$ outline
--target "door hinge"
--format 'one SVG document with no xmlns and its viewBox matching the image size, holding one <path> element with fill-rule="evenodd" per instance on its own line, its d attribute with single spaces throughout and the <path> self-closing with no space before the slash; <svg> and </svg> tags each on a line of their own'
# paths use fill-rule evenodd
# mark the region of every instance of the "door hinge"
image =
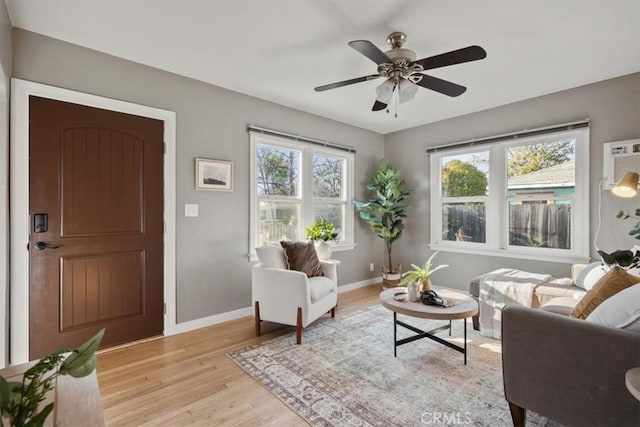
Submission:
<svg viewBox="0 0 640 427">
<path fill-rule="evenodd" d="M 166 142 L 163 142 L 163 154 L 166 154 L 166 149 L 167 145 Z"/>
<path fill-rule="evenodd" d="M 166 307 L 166 303 L 164 303 L 163 306 L 164 314 L 168 313 L 167 312 Z"/>
</svg>

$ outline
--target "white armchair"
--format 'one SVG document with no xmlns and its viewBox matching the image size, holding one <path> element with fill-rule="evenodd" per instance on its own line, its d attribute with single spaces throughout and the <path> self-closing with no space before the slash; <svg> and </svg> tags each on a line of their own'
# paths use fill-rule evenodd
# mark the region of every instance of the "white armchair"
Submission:
<svg viewBox="0 0 640 427">
<path fill-rule="evenodd" d="M 301 344 L 302 329 L 329 311 L 334 318 L 337 301 L 337 261 L 319 261 L 325 276 L 309 277 L 303 272 L 287 269 L 282 249 L 275 246 L 259 248 L 269 250 L 271 256 L 261 256 L 259 251 L 260 263 L 255 265 L 252 270 L 252 298 L 254 307 L 255 327 L 256 335 L 261 336 L 261 321 L 267 321 L 289 325 L 296 326 L 296 343 Z M 282 260 L 278 259 L 282 255 Z"/>
</svg>

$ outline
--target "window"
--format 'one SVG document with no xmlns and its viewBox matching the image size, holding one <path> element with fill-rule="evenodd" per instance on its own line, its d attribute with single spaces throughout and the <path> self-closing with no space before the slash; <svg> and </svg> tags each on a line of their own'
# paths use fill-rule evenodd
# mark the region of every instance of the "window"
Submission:
<svg viewBox="0 0 640 427">
<path fill-rule="evenodd" d="M 583 262 L 588 256 L 589 249 L 588 168 L 589 134 L 588 128 L 560 132 L 484 145 L 431 153 L 431 180 L 434 184 L 431 196 L 431 249 L 566 262 Z"/>
<path fill-rule="evenodd" d="M 339 241 L 334 250 L 348 249 L 353 248 L 353 174 L 354 154 L 348 151 L 251 132 L 250 136 L 251 152 L 251 181 L 252 185 L 250 215 L 250 246 L 252 255 L 255 247 L 267 244 L 277 244 L 282 240 L 304 240 L 306 227 L 323 216 L 335 224 Z"/>
</svg>

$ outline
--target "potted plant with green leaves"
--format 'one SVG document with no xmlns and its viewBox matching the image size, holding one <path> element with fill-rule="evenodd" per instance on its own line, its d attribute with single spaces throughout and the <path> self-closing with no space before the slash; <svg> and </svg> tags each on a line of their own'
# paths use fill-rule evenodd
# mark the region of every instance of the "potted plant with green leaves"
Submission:
<svg viewBox="0 0 640 427">
<path fill-rule="evenodd" d="M 436 265 L 433 264 L 433 259 L 439 252 L 435 252 L 424 264 L 420 266 L 411 263 L 412 269 L 404 274 L 401 280 L 401 285 L 407 285 L 414 282 L 417 282 L 421 288 L 420 291 L 426 291 L 430 289 L 431 285 L 430 278 L 432 274 L 441 269 L 448 267 L 446 264 Z"/>
<path fill-rule="evenodd" d="M 413 191 L 407 187 L 399 172 L 383 160 L 379 162 L 374 178 L 374 182 L 365 185 L 365 188 L 374 194 L 368 201 L 354 201 L 355 206 L 363 220 L 367 222 L 374 233 L 385 241 L 387 256 L 387 266 L 382 266 L 383 286 L 395 286 L 400 282 L 401 274 L 401 264 L 394 266 L 392 259 L 392 244 L 401 237 L 404 229 L 404 223 L 409 207 L 407 201 Z"/>
<path fill-rule="evenodd" d="M 310 227 L 306 227 L 306 237 L 314 242 L 316 247 L 316 251 L 320 260 L 327 260 L 331 258 L 332 249 L 328 244 L 329 241 L 337 242 L 338 234 L 335 230 L 335 224 L 331 222 L 330 223 L 326 217 L 321 216 L 319 221 L 314 220 Z"/>
<path fill-rule="evenodd" d="M 620 210 L 616 217 L 624 220 L 634 217 L 632 218 L 640 219 L 640 208 L 636 208 L 634 214 L 631 214 L 627 211 Z M 640 240 L 640 221 L 637 221 L 633 227 L 628 234 L 636 239 Z"/>
<path fill-rule="evenodd" d="M 47 394 L 54 389 L 57 377 L 63 375 L 79 378 L 87 376 L 93 372 L 97 363 L 97 358 L 95 354 L 104 334 L 103 328 L 98 333 L 76 349 L 65 349 L 59 350 L 41 359 L 25 372 L 21 382 L 8 381 L 0 375 L 0 426 L 4 426 L 6 421 L 11 426 L 20 427 L 24 426 L 35 427 L 42 426 L 49 414 L 53 411 L 55 402 L 51 402 L 41 409 L 39 403 L 45 400 Z M 82 419 L 77 421 L 82 424 Z"/>
</svg>

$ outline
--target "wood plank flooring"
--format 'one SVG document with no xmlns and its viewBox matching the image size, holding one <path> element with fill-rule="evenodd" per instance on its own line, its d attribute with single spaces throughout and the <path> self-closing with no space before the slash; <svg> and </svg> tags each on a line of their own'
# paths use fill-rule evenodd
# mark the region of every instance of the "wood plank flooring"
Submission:
<svg viewBox="0 0 640 427">
<path fill-rule="evenodd" d="M 261 337 L 255 337 L 253 317 L 247 317 L 171 337 L 157 339 L 99 353 L 97 370 L 107 426 L 178 426 L 185 425 L 232 426 L 304 426 L 308 424 L 261 385 L 248 375 L 226 356 L 227 352 L 264 341 L 282 334 L 295 332 L 295 328 L 263 322 L 263 333 Z M 337 317 L 377 303 L 381 285 L 373 285 L 340 294 L 338 300 Z M 332 321 L 331 316 L 327 315 L 317 321 Z"/>
</svg>

